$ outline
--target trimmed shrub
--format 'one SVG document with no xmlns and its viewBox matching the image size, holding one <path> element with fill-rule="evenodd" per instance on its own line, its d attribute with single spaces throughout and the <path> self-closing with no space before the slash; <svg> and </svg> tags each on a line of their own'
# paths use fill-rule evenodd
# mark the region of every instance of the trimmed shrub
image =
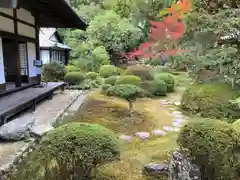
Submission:
<svg viewBox="0 0 240 180">
<path fill-rule="evenodd" d="M 67 67 L 66 65 L 67 72 L 80 72 L 81 70 L 81 69 L 73 65 L 68 65 Z"/>
<path fill-rule="evenodd" d="M 126 75 L 134 75 L 140 77 L 143 81 L 148 80 L 153 80 L 153 69 L 151 67 L 142 65 L 134 65 L 129 67 L 128 67 L 126 71 L 125 72 Z"/>
<path fill-rule="evenodd" d="M 175 83 L 174 77 L 170 74 L 157 74 L 155 77 L 156 80 L 163 80 L 165 83 L 167 87 L 167 92 L 172 92 L 174 91 Z"/>
<path fill-rule="evenodd" d="M 85 90 L 90 89 L 98 88 L 102 86 L 101 85 L 104 83 L 104 79 L 99 77 L 97 77 L 97 78 L 93 80 L 94 79 L 86 79 L 80 84 L 79 89 Z"/>
<path fill-rule="evenodd" d="M 193 163 L 199 166 L 202 174 L 202 178 L 208 180 L 232 180 L 239 179 L 238 172 L 239 166 L 239 162 L 238 158 L 236 154 L 239 148 L 238 143 L 238 138 L 236 133 L 234 129 L 227 122 L 216 120 L 208 120 L 204 119 L 206 120 L 191 121 L 186 125 L 182 129 L 178 138 L 178 142 L 181 148 L 188 149 L 190 157 L 193 161 Z"/>
<path fill-rule="evenodd" d="M 88 72 L 87 74 L 86 72 L 85 78 L 88 79 L 92 79 L 93 80 L 97 78 L 98 76 L 99 75 L 95 72 Z"/>
<path fill-rule="evenodd" d="M 119 77 L 120 76 L 111 76 L 105 79 L 105 84 L 108 84 L 115 85 Z"/>
<path fill-rule="evenodd" d="M 120 151 L 117 136 L 113 132 L 98 124 L 78 123 L 71 123 L 59 127 L 47 134 L 41 141 L 37 150 L 30 154 L 30 156 L 24 166 L 17 171 L 14 175 L 16 180 L 30 180 L 34 179 L 41 180 L 49 179 L 53 180 L 66 179 L 70 179 L 74 176 L 83 179 L 92 179 L 92 171 L 99 165 L 120 159 Z"/>
<path fill-rule="evenodd" d="M 154 80 L 152 83 L 152 87 L 150 87 L 150 91 L 153 95 L 158 96 L 165 96 L 167 93 L 167 88 L 166 83 L 162 80 Z"/>
<path fill-rule="evenodd" d="M 154 73 L 171 73 L 172 70 L 168 67 L 164 66 L 158 66 L 154 67 L 153 71 L 154 69 Z"/>
<path fill-rule="evenodd" d="M 126 75 L 124 76 L 120 76 L 117 81 L 116 84 L 130 84 L 134 85 L 139 86 L 141 82 L 141 78 L 137 76 L 131 75 Z"/>
<path fill-rule="evenodd" d="M 66 74 L 64 78 L 65 82 L 69 83 L 69 85 L 76 85 L 80 84 L 84 81 L 84 77 L 82 73 L 78 72 L 70 72 Z"/>
<path fill-rule="evenodd" d="M 240 113 L 238 106 L 231 103 L 230 104 L 230 100 L 235 99 L 239 96 L 239 91 L 233 89 L 229 86 L 224 84 L 193 84 L 185 91 L 182 97 L 181 104 L 182 108 L 192 113 L 193 114 L 198 114 L 202 116 L 202 117 L 206 117 L 225 118 L 223 117 L 239 118 L 240 116 L 239 111 Z"/>
<path fill-rule="evenodd" d="M 101 66 L 99 73 L 101 74 L 99 75 L 105 78 L 115 75 L 119 75 L 119 73 L 117 67 L 116 67 L 112 65 L 103 65 L 105 66 Z"/>
<path fill-rule="evenodd" d="M 155 59 L 153 60 L 149 60 L 145 61 L 146 66 L 147 65 L 150 65 L 155 67 L 156 66 L 162 66 L 163 63 L 161 59 Z"/>
<path fill-rule="evenodd" d="M 54 82 L 58 81 L 63 80 L 66 73 L 66 69 L 65 69 L 64 65 L 61 64 L 57 62 L 54 61 L 43 65 L 41 74 L 44 80 L 48 81 L 49 82 Z"/>
<path fill-rule="evenodd" d="M 101 93 L 106 94 L 107 90 L 113 85 L 110 84 L 103 84 L 101 88 Z"/>
</svg>

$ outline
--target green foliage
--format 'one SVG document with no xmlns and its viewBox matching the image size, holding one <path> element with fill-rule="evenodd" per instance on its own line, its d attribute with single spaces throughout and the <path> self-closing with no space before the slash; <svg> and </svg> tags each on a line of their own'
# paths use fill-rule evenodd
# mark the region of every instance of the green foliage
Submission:
<svg viewBox="0 0 240 180">
<path fill-rule="evenodd" d="M 106 94 L 107 90 L 113 85 L 110 84 L 103 84 L 101 88 L 101 93 Z"/>
<path fill-rule="evenodd" d="M 93 69 L 94 71 L 98 71 L 101 66 L 104 65 L 109 65 L 110 63 L 109 57 L 107 52 L 105 48 L 103 46 L 99 46 L 95 48 L 94 48 L 92 52 L 92 60 L 93 58 L 92 63 Z"/>
<path fill-rule="evenodd" d="M 167 93 L 167 88 L 166 83 L 162 80 L 159 79 L 152 81 L 152 87 L 150 87 L 150 91 L 153 95 L 158 96 L 165 96 Z"/>
<path fill-rule="evenodd" d="M 84 90 L 97 88 L 101 87 L 104 82 L 104 79 L 99 77 L 95 78 L 97 79 L 85 79 L 78 87 L 78 89 L 80 89 Z"/>
<path fill-rule="evenodd" d="M 97 78 L 98 76 L 99 75 L 95 72 L 88 72 L 87 74 L 86 72 L 85 78 L 88 79 L 92 79 L 93 80 Z"/>
<path fill-rule="evenodd" d="M 127 100 L 128 101 L 135 101 L 137 97 L 141 97 L 142 96 L 142 92 L 141 88 L 138 87 L 138 86 L 130 84 L 119 84 L 114 86 L 113 86 L 109 88 L 108 89 L 106 93 L 109 96 L 114 96 L 122 98 Z"/>
<path fill-rule="evenodd" d="M 80 68 L 76 67 L 73 65 L 68 65 L 67 67 L 66 65 L 67 72 L 79 72 L 82 70 Z"/>
<path fill-rule="evenodd" d="M 112 76 L 117 75 L 119 74 L 118 70 L 115 66 L 111 65 L 103 65 L 100 69 L 99 73 L 101 74 L 99 75 L 105 78 Z"/>
<path fill-rule="evenodd" d="M 172 92 L 174 91 L 175 83 L 174 77 L 170 74 L 158 74 L 155 76 L 155 80 L 161 80 L 165 82 L 167 88 L 167 92 Z"/>
<path fill-rule="evenodd" d="M 41 75 L 42 75 L 44 80 L 51 82 L 63 80 L 64 76 L 65 76 L 66 70 L 64 66 L 65 65 L 60 64 L 57 62 L 54 61 L 43 65 Z"/>
<path fill-rule="evenodd" d="M 105 79 L 105 84 L 115 85 L 119 77 L 120 76 L 113 75 L 115 76 L 109 76 L 109 77 Z"/>
<path fill-rule="evenodd" d="M 82 17 L 88 24 L 92 19 L 93 21 L 94 17 L 103 12 L 103 11 L 99 5 L 80 5 L 82 6 L 78 6 L 77 13 L 80 17 Z"/>
<path fill-rule="evenodd" d="M 68 85 L 77 85 L 81 84 L 84 80 L 84 75 L 82 73 L 78 72 L 70 72 L 66 74 L 64 78 L 64 81 L 68 83 L 70 84 Z"/>
<path fill-rule="evenodd" d="M 222 121 L 214 120 L 201 120 L 197 121 L 192 121 L 183 127 L 179 136 L 178 141 L 180 147 L 188 149 L 190 156 L 194 163 L 199 166 L 203 174 L 202 178 L 208 180 L 232 180 L 239 179 L 238 171 L 239 165 L 239 161 L 237 155 L 239 149 L 238 138 L 237 134 L 233 128 L 227 123 Z"/>
<path fill-rule="evenodd" d="M 184 93 L 182 97 L 181 104 L 182 108 L 194 114 L 199 114 L 204 117 L 214 117 L 218 118 L 229 117 L 236 118 L 240 117 L 239 110 L 239 108 L 231 103 L 230 100 L 234 99 L 239 96 L 239 91 L 233 89 L 227 85 L 221 84 L 194 84 L 189 87 Z"/>
<path fill-rule="evenodd" d="M 231 124 L 233 129 L 240 135 L 240 119 L 237 120 Z"/>
<path fill-rule="evenodd" d="M 137 76 L 131 75 L 127 75 L 123 76 L 119 76 L 118 80 L 117 80 L 116 84 L 130 84 L 134 85 L 139 86 L 141 82 L 141 78 Z"/>
<path fill-rule="evenodd" d="M 38 148 L 32 153 L 30 155 L 24 166 L 17 171 L 13 176 L 15 180 L 43 180 L 47 179 L 54 180 L 62 180 L 71 179 L 72 177 L 80 179 L 91 179 L 93 174 L 92 172 L 98 165 L 119 159 L 120 155 L 118 140 L 115 134 L 111 131 L 100 125 L 83 123 L 71 123 L 59 127 L 47 134 L 41 141 Z"/>
<path fill-rule="evenodd" d="M 139 76 L 143 81 L 148 80 L 153 80 L 153 69 L 151 67 L 142 65 L 136 65 L 128 67 L 126 71 L 125 72 L 126 75 L 132 75 Z"/>
<path fill-rule="evenodd" d="M 162 60 L 160 59 L 155 59 L 153 60 L 149 60 L 145 61 L 146 66 L 147 65 L 150 65 L 155 67 L 156 66 L 162 66 Z"/>
<path fill-rule="evenodd" d="M 106 49 L 112 49 L 115 51 L 123 51 L 123 52 L 136 46 L 136 43 L 141 36 L 141 32 L 138 28 L 134 27 L 128 19 L 123 19 L 114 12 L 112 11 L 105 11 L 104 13 L 100 14 L 93 19 L 90 23 L 89 28 L 88 26 L 87 31 L 89 38 L 96 45 L 100 45 L 106 47 Z"/>
<path fill-rule="evenodd" d="M 153 70 L 155 74 L 160 73 L 171 73 L 172 71 L 169 67 L 163 66 L 156 66 L 156 68 L 155 66 Z"/>
</svg>

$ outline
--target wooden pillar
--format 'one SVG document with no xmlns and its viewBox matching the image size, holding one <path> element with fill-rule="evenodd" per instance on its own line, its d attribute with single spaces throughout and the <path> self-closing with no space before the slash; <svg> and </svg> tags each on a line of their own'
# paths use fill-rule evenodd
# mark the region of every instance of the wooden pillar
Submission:
<svg viewBox="0 0 240 180">
<path fill-rule="evenodd" d="M 19 50 L 19 46 L 18 42 L 19 44 L 18 31 L 17 16 L 17 10 L 15 9 L 13 9 L 14 25 L 14 32 L 15 36 L 14 43 L 14 47 L 15 57 L 16 57 L 15 61 L 16 67 L 15 65 L 16 70 L 16 74 L 14 75 L 16 75 L 15 82 L 16 87 L 21 87 L 21 72 L 20 65 Z"/>
<path fill-rule="evenodd" d="M 69 50 L 65 50 L 65 65 L 68 65 L 69 57 Z"/>
<path fill-rule="evenodd" d="M 36 14 L 35 19 L 35 30 L 36 40 L 35 44 L 36 50 L 36 60 L 40 60 L 40 52 L 39 37 L 39 32 L 38 21 L 38 17 Z M 41 80 L 41 75 L 39 75 L 41 74 L 37 75 L 37 80 L 39 84 Z"/>
</svg>

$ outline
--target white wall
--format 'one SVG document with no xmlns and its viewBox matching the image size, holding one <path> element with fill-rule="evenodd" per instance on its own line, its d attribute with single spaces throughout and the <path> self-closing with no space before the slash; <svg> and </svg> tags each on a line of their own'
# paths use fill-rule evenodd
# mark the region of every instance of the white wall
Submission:
<svg viewBox="0 0 240 180">
<path fill-rule="evenodd" d="M 35 38 L 36 38 L 36 34 L 35 36 L 36 33 L 35 28 L 29 26 L 18 22 L 18 34 L 21 35 L 28 37 Z"/>
<path fill-rule="evenodd" d="M 0 30 L 8 32 L 14 33 L 14 24 L 13 20 L 0 16 Z"/>
<path fill-rule="evenodd" d="M 13 16 L 13 9 L 7 8 L 0 8 L 0 12 L 5 13 L 5 14 Z"/>
<path fill-rule="evenodd" d="M 29 43 L 28 41 L 27 45 L 28 49 L 28 61 L 29 73 L 29 77 L 33 77 L 37 76 L 37 68 L 34 66 L 33 61 L 36 60 L 36 48 L 34 43 Z"/>
<path fill-rule="evenodd" d="M 4 66 L 3 54 L 2 45 L 2 40 L 0 37 L 0 84 L 4 84 L 5 83 L 5 79 Z"/>
<path fill-rule="evenodd" d="M 22 8 L 18 9 L 17 10 L 17 18 L 21 20 L 23 20 L 34 25 L 35 24 L 35 20 L 34 16 L 30 15 L 32 14 L 26 10 Z"/>
<path fill-rule="evenodd" d="M 51 62 L 50 61 L 50 54 L 49 50 L 41 50 L 40 52 L 40 56 L 43 63 L 44 64 Z"/>
</svg>

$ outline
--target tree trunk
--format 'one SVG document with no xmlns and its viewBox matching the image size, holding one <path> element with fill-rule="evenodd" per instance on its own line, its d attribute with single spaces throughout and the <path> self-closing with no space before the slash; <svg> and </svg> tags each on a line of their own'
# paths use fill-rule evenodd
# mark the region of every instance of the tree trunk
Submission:
<svg viewBox="0 0 240 180">
<path fill-rule="evenodd" d="M 132 113 L 133 105 L 133 101 L 128 101 L 129 105 L 129 116 L 132 117 Z"/>
</svg>

